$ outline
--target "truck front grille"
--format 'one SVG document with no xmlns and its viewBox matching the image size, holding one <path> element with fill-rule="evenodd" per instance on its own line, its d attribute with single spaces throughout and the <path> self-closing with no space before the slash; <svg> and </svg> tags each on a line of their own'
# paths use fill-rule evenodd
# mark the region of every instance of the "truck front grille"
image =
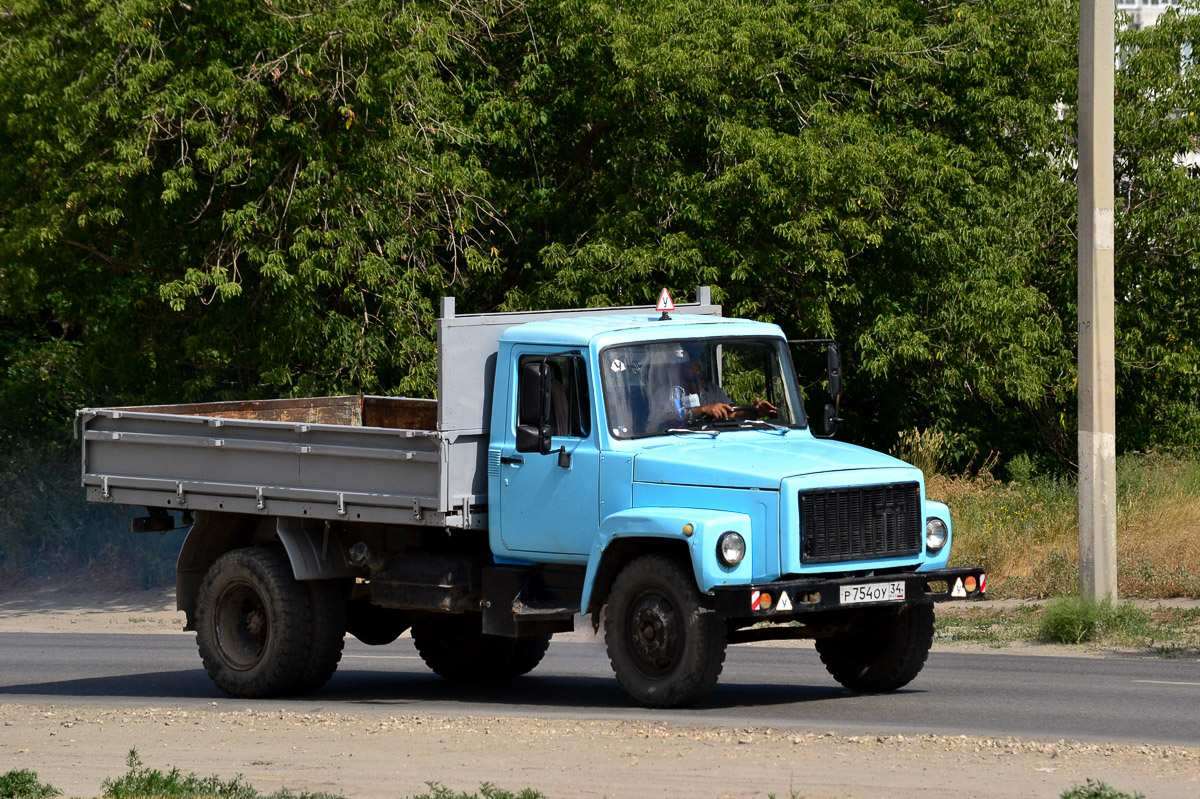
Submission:
<svg viewBox="0 0 1200 799">
<path fill-rule="evenodd" d="M 799 492 L 802 545 L 802 563 L 820 563 L 866 560 L 919 554 L 922 546 L 919 485 L 913 482 L 906 483 Z"/>
</svg>

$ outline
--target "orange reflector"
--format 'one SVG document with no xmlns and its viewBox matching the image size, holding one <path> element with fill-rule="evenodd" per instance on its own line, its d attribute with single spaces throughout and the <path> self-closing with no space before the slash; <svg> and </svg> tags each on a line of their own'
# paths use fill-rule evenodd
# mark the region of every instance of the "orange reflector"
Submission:
<svg viewBox="0 0 1200 799">
<path fill-rule="evenodd" d="M 969 593 L 975 592 L 977 585 L 976 580 L 974 576 L 967 576 L 964 580 L 964 586 L 965 590 Z"/>
<path fill-rule="evenodd" d="M 772 606 L 773 600 L 770 594 L 764 592 L 761 594 L 760 601 L 760 607 L 763 609 L 768 609 Z"/>
</svg>

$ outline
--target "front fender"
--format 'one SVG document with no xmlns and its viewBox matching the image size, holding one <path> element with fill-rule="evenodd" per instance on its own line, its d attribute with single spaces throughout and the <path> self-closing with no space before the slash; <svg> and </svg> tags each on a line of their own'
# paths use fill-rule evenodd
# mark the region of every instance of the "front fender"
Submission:
<svg viewBox="0 0 1200 799">
<path fill-rule="evenodd" d="M 933 517 L 941 519 L 947 525 L 947 539 L 945 544 L 939 552 L 927 560 L 919 567 L 917 571 L 926 571 L 946 568 L 948 563 L 953 541 L 953 529 L 949 507 L 943 503 L 927 500 L 925 504 L 926 510 L 926 519 Z M 924 526 L 925 520 L 922 520 L 922 538 L 924 535 Z"/>
<path fill-rule="evenodd" d="M 750 515 L 741 513 L 706 509 L 671 507 L 649 507 L 623 510 L 606 517 L 600 524 L 598 539 L 589 556 L 580 607 L 585 612 L 590 605 L 597 575 L 611 544 L 617 539 L 666 539 L 680 541 L 687 545 L 697 586 L 705 593 L 720 585 L 750 583 L 752 576 L 751 554 L 753 550 Z M 735 531 L 742 535 L 746 543 L 747 555 L 736 567 L 726 567 L 718 561 L 716 551 L 718 536 L 727 531 Z M 689 524 L 691 529 L 690 535 L 684 530 Z M 615 569 L 620 564 L 605 564 Z"/>
</svg>

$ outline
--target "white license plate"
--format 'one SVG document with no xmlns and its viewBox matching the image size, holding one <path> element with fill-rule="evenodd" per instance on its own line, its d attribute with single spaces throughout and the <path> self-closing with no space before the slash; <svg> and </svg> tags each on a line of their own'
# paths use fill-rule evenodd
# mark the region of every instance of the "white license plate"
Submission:
<svg viewBox="0 0 1200 799">
<path fill-rule="evenodd" d="M 856 585 L 840 586 L 840 600 L 842 605 L 905 600 L 905 583 L 901 581 L 887 582 Z"/>
</svg>

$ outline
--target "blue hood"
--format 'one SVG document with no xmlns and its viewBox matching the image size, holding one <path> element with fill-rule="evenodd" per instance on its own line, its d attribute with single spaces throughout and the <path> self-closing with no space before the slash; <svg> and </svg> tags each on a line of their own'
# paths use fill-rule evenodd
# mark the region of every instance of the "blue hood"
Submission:
<svg viewBox="0 0 1200 799">
<path fill-rule="evenodd" d="M 778 490 L 783 478 L 833 471 L 912 467 L 888 455 L 846 443 L 818 439 L 796 432 L 785 435 L 753 431 L 730 432 L 712 438 L 697 436 L 679 436 L 668 439 L 657 439 L 655 443 L 635 456 L 634 480 L 638 482 L 701 486 L 756 488 Z"/>
</svg>

